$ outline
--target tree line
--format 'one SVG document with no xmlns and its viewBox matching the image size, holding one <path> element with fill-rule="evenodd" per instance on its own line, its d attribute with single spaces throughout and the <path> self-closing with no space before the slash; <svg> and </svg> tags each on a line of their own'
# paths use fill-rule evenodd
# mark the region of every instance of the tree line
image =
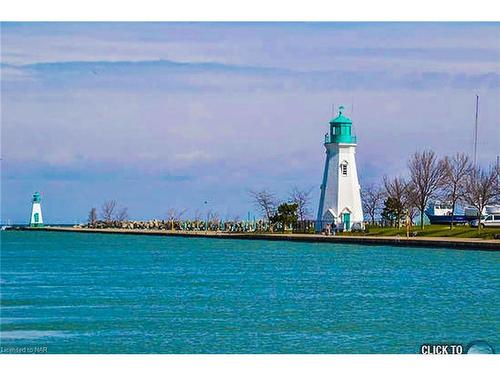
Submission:
<svg viewBox="0 0 500 375">
<path fill-rule="evenodd" d="M 273 230 L 273 226 L 278 226 L 284 230 L 291 229 L 291 227 L 299 221 L 303 222 L 309 219 L 311 214 L 310 208 L 312 188 L 306 189 L 301 189 L 296 186 L 289 191 L 286 200 L 280 200 L 275 193 L 268 189 L 256 190 L 249 190 L 249 194 L 255 208 L 259 210 L 263 216 L 271 225 L 271 230 Z"/>
<path fill-rule="evenodd" d="M 286 229 L 299 221 L 304 221 L 310 219 L 311 211 L 310 209 L 312 189 L 301 189 L 297 187 L 293 187 L 289 192 L 285 200 L 280 200 L 276 194 L 268 189 L 256 190 L 249 190 L 248 193 L 254 205 L 263 216 L 263 217 L 271 226 L 271 230 L 276 227 Z M 120 207 L 116 200 L 110 200 L 103 203 L 99 213 L 96 207 L 92 207 L 88 215 L 88 225 L 93 226 L 99 223 L 109 226 L 128 221 L 128 211 L 127 207 Z M 205 223 L 205 225 L 219 223 L 221 220 L 219 213 L 213 210 L 208 210 L 205 215 L 201 210 L 197 209 L 194 213 L 191 222 L 196 224 Z M 169 208 L 166 213 L 165 218 L 165 223 L 168 228 L 174 228 L 180 224 L 187 211 L 186 209 Z M 237 215 L 225 221 L 236 223 L 242 222 L 240 216 Z"/>
<path fill-rule="evenodd" d="M 440 200 L 450 203 L 453 213 L 459 204 L 474 207 L 478 214 L 479 228 L 481 227 L 481 214 L 486 206 L 498 203 L 500 198 L 499 179 L 499 168 L 497 164 L 485 169 L 474 165 L 466 154 L 460 153 L 439 159 L 433 151 L 426 150 L 421 152 L 415 152 L 407 161 L 408 171 L 407 176 L 383 177 L 381 183 L 363 186 L 361 193 L 364 213 L 373 226 L 378 218 L 393 226 L 401 226 L 401 221 L 408 216 L 412 223 L 418 215 L 423 229 L 425 210 L 431 201 Z M 303 189 L 292 187 L 285 199 L 280 199 L 273 191 L 266 189 L 248 191 L 252 203 L 258 209 L 265 221 L 271 224 L 271 231 L 274 226 L 286 229 L 291 227 L 299 221 L 305 222 L 311 219 L 311 211 L 312 189 Z M 99 221 L 108 225 L 114 222 L 123 222 L 128 220 L 128 208 L 119 206 L 115 200 L 110 200 L 103 203 L 99 213 L 95 207 L 90 210 L 88 218 L 89 224 L 94 225 Z M 208 210 L 205 216 L 200 210 L 195 210 L 193 222 L 220 222 L 220 216 L 216 211 Z M 172 229 L 175 223 L 180 223 L 187 210 L 170 208 L 164 216 Z M 235 216 L 228 220 L 234 223 L 241 222 L 240 216 Z M 449 226 L 453 228 L 453 220 Z"/>
<path fill-rule="evenodd" d="M 119 206 L 116 200 L 110 200 L 103 203 L 100 210 L 99 216 L 97 210 L 94 206 L 89 212 L 88 217 L 88 223 L 91 225 L 95 225 L 99 220 L 107 224 L 114 222 L 122 222 L 128 220 L 128 208 Z"/>
<path fill-rule="evenodd" d="M 453 213 L 459 204 L 471 206 L 477 211 L 478 227 L 480 231 L 482 215 L 485 206 L 497 203 L 500 199 L 499 178 L 499 165 L 492 165 L 486 169 L 473 165 L 468 155 L 461 153 L 439 159 L 434 151 L 426 150 L 420 152 L 416 152 L 407 160 L 408 176 L 384 177 L 381 184 L 373 184 L 366 186 L 362 189 L 362 199 L 364 212 L 373 224 L 379 216 L 385 221 L 395 226 L 400 226 L 403 219 L 408 215 L 412 223 L 418 214 L 420 221 L 420 227 L 424 229 L 424 217 L 425 211 L 430 202 L 434 200 L 440 200 L 450 203 Z M 454 225 L 452 216 L 450 227 Z"/>
</svg>

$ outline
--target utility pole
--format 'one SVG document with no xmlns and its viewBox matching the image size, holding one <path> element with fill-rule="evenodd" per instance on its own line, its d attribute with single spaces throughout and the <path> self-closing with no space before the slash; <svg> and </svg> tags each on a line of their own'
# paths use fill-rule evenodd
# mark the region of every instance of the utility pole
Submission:
<svg viewBox="0 0 500 375">
<path fill-rule="evenodd" d="M 205 225 L 205 233 L 208 234 L 208 230 L 209 218 L 209 214 L 210 214 L 208 210 L 208 208 L 207 209 L 207 217 Z M 205 207 L 209 207 L 208 206 L 208 201 L 204 201 Z"/>
<path fill-rule="evenodd" d="M 479 97 L 480 96 L 476 95 L 476 104 L 475 119 L 475 123 L 474 142 L 474 155 L 473 159 L 474 163 L 474 167 L 476 167 L 477 163 L 477 151 L 478 131 L 478 109 Z"/>
</svg>

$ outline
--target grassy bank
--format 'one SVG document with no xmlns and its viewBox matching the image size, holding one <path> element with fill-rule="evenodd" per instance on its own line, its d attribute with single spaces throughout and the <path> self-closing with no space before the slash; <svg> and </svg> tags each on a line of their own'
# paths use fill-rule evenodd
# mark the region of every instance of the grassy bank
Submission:
<svg viewBox="0 0 500 375">
<path fill-rule="evenodd" d="M 495 234 L 500 235 L 500 228 L 484 228 L 479 232 L 476 228 L 472 228 L 468 226 L 457 226 L 452 229 L 452 231 L 448 225 L 426 225 L 422 231 L 418 225 L 411 228 L 410 233 L 416 233 L 416 237 L 445 237 L 468 238 L 472 238 L 493 239 Z M 399 235 L 405 238 L 407 229 L 403 228 L 372 227 L 368 226 L 367 229 L 368 229 L 367 233 L 361 233 L 357 232 L 349 233 L 342 233 L 339 235 L 356 236 L 395 236 Z"/>
</svg>

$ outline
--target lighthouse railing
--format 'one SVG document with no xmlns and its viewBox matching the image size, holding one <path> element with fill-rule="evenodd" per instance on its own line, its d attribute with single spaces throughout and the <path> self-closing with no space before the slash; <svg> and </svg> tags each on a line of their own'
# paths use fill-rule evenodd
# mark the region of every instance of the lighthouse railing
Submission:
<svg viewBox="0 0 500 375">
<path fill-rule="evenodd" d="M 357 138 L 356 136 L 348 135 L 335 135 L 325 134 L 325 144 L 336 143 L 352 143 L 356 144 L 357 142 Z"/>
</svg>

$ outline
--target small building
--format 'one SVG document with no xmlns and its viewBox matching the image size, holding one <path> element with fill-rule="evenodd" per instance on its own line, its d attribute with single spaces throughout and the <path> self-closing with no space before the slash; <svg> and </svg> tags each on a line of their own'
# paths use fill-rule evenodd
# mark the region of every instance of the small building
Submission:
<svg viewBox="0 0 500 375">
<path fill-rule="evenodd" d="M 32 227 L 43 227 L 43 221 L 41 207 L 41 197 L 39 192 L 35 192 L 33 195 L 32 200 L 32 205 L 30 221 L 29 226 Z"/>
<path fill-rule="evenodd" d="M 360 229 L 364 228 L 362 206 L 355 157 L 357 139 L 352 133 L 352 121 L 343 115 L 344 107 L 341 106 L 337 117 L 330 121 L 329 133 L 325 134 L 325 141 L 326 155 L 321 192 L 316 225 L 316 232 L 324 230 L 328 225 L 341 231 L 349 231 L 353 229 Z"/>
</svg>

